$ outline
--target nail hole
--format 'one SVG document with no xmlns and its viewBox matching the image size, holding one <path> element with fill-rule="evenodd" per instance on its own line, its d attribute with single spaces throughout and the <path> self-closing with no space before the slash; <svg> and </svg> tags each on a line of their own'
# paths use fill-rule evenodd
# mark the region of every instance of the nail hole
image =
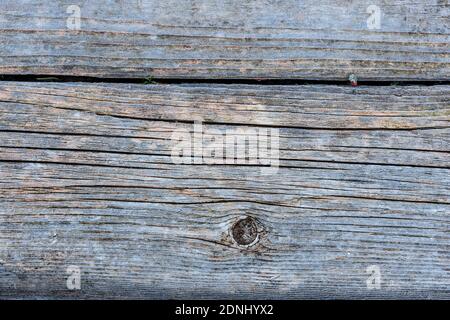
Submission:
<svg viewBox="0 0 450 320">
<path fill-rule="evenodd" d="M 243 246 L 247 246 L 253 243 L 257 240 L 258 236 L 257 227 L 255 220 L 251 217 L 245 217 L 247 218 L 241 219 L 234 224 L 231 231 L 234 241 L 238 244 Z"/>
</svg>

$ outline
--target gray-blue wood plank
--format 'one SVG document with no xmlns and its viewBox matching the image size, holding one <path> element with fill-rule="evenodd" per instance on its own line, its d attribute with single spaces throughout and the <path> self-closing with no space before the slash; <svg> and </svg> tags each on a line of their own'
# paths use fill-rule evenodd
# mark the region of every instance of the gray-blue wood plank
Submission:
<svg viewBox="0 0 450 320">
<path fill-rule="evenodd" d="M 175 0 L 87 1 L 1 0 L 0 7 L 0 74 L 38 74 L 91 76 L 106 78 L 141 78 L 150 76 L 156 78 L 199 78 L 212 79 L 237 78 L 345 80 L 352 73 L 364 80 L 449 80 L 449 1 L 435 0 L 412 1 L 408 0 L 383 1 L 379 0 L 348 1 L 299 0 L 203 0 L 181 1 Z"/>
<path fill-rule="evenodd" d="M 4 82 L 0 83 L 0 298 L 271 298 L 280 299 L 303 298 L 450 298 L 450 263 L 449 86 L 362 86 L 356 88 L 330 85 L 278 86 L 204 84 L 163 85 Z M 279 129 L 280 164 L 277 174 L 261 175 L 260 166 L 245 164 L 175 164 L 171 156 L 173 131 L 192 130 L 192 119 L 203 121 L 205 129 L 218 135 L 230 129 L 255 128 Z M 81 291 L 66 285 L 74 266 L 80 270 Z M 235 222 L 249 216 L 253 224 L 239 233 Z"/>
</svg>

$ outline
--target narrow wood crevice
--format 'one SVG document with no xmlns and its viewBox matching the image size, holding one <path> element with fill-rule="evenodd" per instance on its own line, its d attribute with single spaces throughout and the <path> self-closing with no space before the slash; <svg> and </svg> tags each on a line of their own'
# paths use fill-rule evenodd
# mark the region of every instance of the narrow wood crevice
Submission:
<svg viewBox="0 0 450 320">
<path fill-rule="evenodd" d="M 389 163 L 365 162 L 340 161 L 330 160 L 298 159 L 287 159 L 279 158 L 279 161 L 294 161 L 320 163 L 339 164 L 360 165 L 377 166 L 400 167 L 428 168 L 450 170 L 450 166 L 440 166 L 408 164 Z M 145 170 L 149 168 L 135 166 L 92 163 L 74 162 L 76 161 L 69 162 L 38 160 L 0 159 L 0 162 L 19 163 L 36 163 L 62 165 L 83 166 L 121 168 Z M 230 164 L 224 163 L 218 164 L 195 163 L 191 161 L 193 163 L 187 163 L 175 164 L 169 160 L 168 162 L 163 164 L 178 166 L 197 166 L 220 167 L 224 166 L 227 167 L 255 167 L 259 168 L 270 167 L 270 164 L 258 164 L 244 163 L 240 164 L 236 163 Z M 301 166 L 285 165 L 281 163 L 277 167 L 286 169 L 337 170 L 345 170 L 343 169 L 308 166 Z M 169 155 L 159 154 L 145 154 L 145 155 L 166 157 L 169 158 Z M 153 164 L 157 165 L 162 163 L 155 162 L 153 163 L 148 163 L 149 165 Z M 116 153 L 116 152 L 101 151 L 107 153 Z M 168 169 L 158 168 L 158 170 L 170 170 Z M 185 157 L 193 160 L 195 157 Z M 26 147 L 21 149 L 35 149 Z M 20 149 L 22 148 L 10 147 L 16 149 Z M 55 150 L 50 148 L 45 150 Z M 125 153 L 117 153 L 119 154 L 127 154 Z M 226 158 L 222 158 L 225 162 Z M 130 155 L 134 153 L 127 153 Z M 86 152 L 91 152 L 90 150 Z"/>
<path fill-rule="evenodd" d="M 104 78 L 81 76 L 74 76 L 47 74 L 38 75 L 34 74 L 33 75 L 19 74 L 14 75 L 0 74 L 0 81 L 29 82 L 54 82 L 58 83 L 71 82 L 102 83 L 144 84 L 142 85 L 151 84 L 194 84 L 198 83 L 209 84 L 240 84 L 265 86 L 266 85 L 327 85 L 350 86 L 349 80 L 318 80 L 305 78 L 301 79 L 283 78 L 285 79 L 262 79 L 224 78 L 214 79 L 192 78 L 153 78 L 149 79 L 141 78 Z M 405 80 L 373 81 L 358 80 L 358 85 L 363 86 L 407 86 L 420 85 L 424 86 L 445 85 L 450 85 L 450 80 Z"/>
<path fill-rule="evenodd" d="M 301 208 L 301 206 L 293 205 L 288 205 L 283 203 L 271 201 L 261 201 L 246 199 L 221 199 L 208 201 L 190 202 L 183 202 L 147 200 L 121 199 L 98 198 L 91 197 L 81 200 L 88 201 L 86 200 L 93 201 L 117 202 L 132 203 L 164 204 L 180 206 L 189 205 L 202 205 L 209 204 L 246 203 L 278 207 L 293 208 Z M 416 204 L 427 204 L 446 205 L 450 206 L 450 202 L 440 201 L 418 200 L 417 199 L 413 200 L 397 198 L 374 197 L 364 196 L 334 195 L 321 196 L 321 200 L 340 199 L 353 199 L 386 202 L 402 202 Z M 79 201 L 76 199 L 57 199 L 59 200 L 52 199 L 50 200 L 20 200 L 23 202 L 28 202 L 32 203 L 37 202 L 64 202 Z M 7 200 L 2 200 L 4 202 L 10 202 Z"/>
</svg>

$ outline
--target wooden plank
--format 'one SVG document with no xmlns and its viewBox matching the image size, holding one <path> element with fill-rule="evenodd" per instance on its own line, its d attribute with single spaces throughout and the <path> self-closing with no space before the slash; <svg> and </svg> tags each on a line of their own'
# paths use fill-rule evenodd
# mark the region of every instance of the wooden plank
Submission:
<svg viewBox="0 0 450 320">
<path fill-rule="evenodd" d="M 449 108 L 450 86 L 402 87 L 274 86 L 190 84 L 182 85 L 150 85 L 1 82 L 0 92 L 0 297 L 99 298 L 382 298 L 450 298 L 450 243 Z M 170 156 L 173 143 L 170 138 L 174 131 L 193 128 L 193 120 L 203 120 L 205 131 L 215 129 L 217 134 L 232 128 L 277 128 L 280 133 L 280 168 L 276 174 L 261 175 L 261 167 L 248 164 L 236 165 L 174 164 Z M 67 268 L 71 265 L 81 269 L 81 291 L 66 288 Z M 377 266 L 381 274 L 381 288 L 368 290 L 367 269 Z M 255 235 L 257 243 L 247 246 L 238 244 L 252 240 Z M 246 228 L 236 224 L 243 219 Z"/>
<path fill-rule="evenodd" d="M 345 80 L 353 73 L 363 80 L 449 80 L 450 68 L 449 51 L 449 1 L 435 0 L 413 1 L 409 0 L 381 1 L 366 0 L 362 1 L 348 0 L 325 1 L 319 0 L 255 0 L 251 1 L 229 0 L 156 1 L 152 0 L 119 1 L 105 0 L 92 2 L 28 0 L 3 0 L 0 4 L 0 74 L 40 74 L 113 78 L 142 78 L 150 76 L 157 78 L 252 78 Z M 77 25 L 72 23 L 70 5 L 80 5 L 80 30 L 71 30 Z M 374 15 L 366 12 L 374 5 L 380 10 L 380 27 L 370 22 Z"/>
</svg>

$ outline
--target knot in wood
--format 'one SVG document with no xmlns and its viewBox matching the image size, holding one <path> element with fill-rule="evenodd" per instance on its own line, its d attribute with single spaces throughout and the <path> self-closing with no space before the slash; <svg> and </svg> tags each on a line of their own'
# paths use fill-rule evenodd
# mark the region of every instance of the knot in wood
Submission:
<svg viewBox="0 0 450 320">
<path fill-rule="evenodd" d="M 249 245 L 253 243 L 257 240 L 258 236 L 257 224 L 254 218 L 250 217 L 246 217 L 238 221 L 232 226 L 231 233 L 234 240 L 237 244 L 245 246 Z"/>
</svg>

